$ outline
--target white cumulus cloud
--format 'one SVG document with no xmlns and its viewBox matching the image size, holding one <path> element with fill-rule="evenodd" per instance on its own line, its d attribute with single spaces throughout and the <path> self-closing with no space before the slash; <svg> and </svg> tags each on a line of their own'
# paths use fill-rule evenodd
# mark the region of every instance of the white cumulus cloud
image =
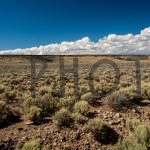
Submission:
<svg viewBox="0 0 150 150">
<path fill-rule="evenodd" d="M 85 54 L 100 55 L 108 54 L 119 55 L 150 55 L 150 27 L 141 31 L 139 34 L 135 35 L 131 34 L 121 35 L 111 34 L 101 39 L 97 42 L 93 42 L 87 37 L 81 39 L 73 42 L 63 42 L 60 44 L 53 44 L 37 47 L 28 48 L 24 49 L 6 50 L 4 50 L 0 51 L 0 55 L 76 55 L 74 54 L 81 55 Z"/>
</svg>

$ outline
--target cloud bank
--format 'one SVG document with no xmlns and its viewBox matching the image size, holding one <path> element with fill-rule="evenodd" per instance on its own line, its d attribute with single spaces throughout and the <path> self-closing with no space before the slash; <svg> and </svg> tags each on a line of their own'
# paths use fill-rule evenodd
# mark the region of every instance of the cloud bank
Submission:
<svg viewBox="0 0 150 150">
<path fill-rule="evenodd" d="M 97 42 L 93 42 L 87 37 L 81 39 L 73 42 L 63 42 L 60 44 L 53 44 L 37 47 L 28 48 L 24 49 L 6 50 L 4 50 L 0 51 L 0 55 L 90 55 L 118 55 L 150 55 L 150 27 L 146 28 L 140 32 L 140 34 L 135 35 L 131 34 L 121 35 L 111 34 L 101 39 Z"/>
</svg>

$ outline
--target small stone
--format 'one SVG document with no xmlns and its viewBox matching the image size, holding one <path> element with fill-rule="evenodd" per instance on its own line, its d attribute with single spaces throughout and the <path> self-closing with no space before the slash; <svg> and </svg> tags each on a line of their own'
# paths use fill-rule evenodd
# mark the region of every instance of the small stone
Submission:
<svg viewBox="0 0 150 150">
<path fill-rule="evenodd" d="M 108 119 L 108 117 L 105 113 L 103 116 L 104 119 Z"/>
<path fill-rule="evenodd" d="M 117 125 L 121 123 L 121 120 L 120 119 L 115 121 L 109 122 L 111 125 Z"/>
<path fill-rule="evenodd" d="M 53 146 L 56 146 L 57 144 L 58 143 L 53 143 Z"/>
<path fill-rule="evenodd" d="M 28 120 L 30 121 L 25 122 L 25 125 L 32 125 L 33 123 L 33 121 Z"/>
<path fill-rule="evenodd" d="M 116 113 L 115 116 L 116 118 L 120 118 L 121 117 L 120 113 Z"/>
<path fill-rule="evenodd" d="M 136 113 L 136 110 L 134 109 L 131 111 L 134 113 Z"/>
<path fill-rule="evenodd" d="M 23 137 L 22 136 L 21 141 L 23 141 L 27 140 L 27 137 Z"/>
<path fill-rule="evenodd" d="M 113 121 L 109 121 L 109 124 L 112 125 L 113 123 Z"/>
</svg>

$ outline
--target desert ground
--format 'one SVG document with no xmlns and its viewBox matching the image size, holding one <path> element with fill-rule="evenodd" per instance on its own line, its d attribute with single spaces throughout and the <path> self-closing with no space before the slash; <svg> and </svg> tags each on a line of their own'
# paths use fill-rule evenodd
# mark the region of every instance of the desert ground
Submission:
<svg viewBox="0 0 150 150">
<path fill-rule="evenodd" d="M 149 150 L 150 148 L 150 61 L 149 57 L 127 56 L 53 56 L 1 56 L 0 59 L 0 150 Z M 65 92 L 63 96 L 60 86 L 64 86 Z M 78 92 L 75 95 L 74 91 L 75 87 Z M 95 92 L 91 91 L 93 86 Z M 74 69 L 73 66 L 73 58 L 74 60 Z M 115 75 L 117 71 L 119 75 Z M 77 84 L 73 84 L 75 80 Z M 118 69 L 115 68 L 115 64 Z"/>
</svg>

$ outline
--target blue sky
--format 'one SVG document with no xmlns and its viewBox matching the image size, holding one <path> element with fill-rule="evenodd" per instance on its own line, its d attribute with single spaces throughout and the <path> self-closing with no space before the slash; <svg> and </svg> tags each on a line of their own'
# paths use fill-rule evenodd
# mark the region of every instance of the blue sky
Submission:
<svg viewBox="0 0 150 150">
<path fill-rule="evenodd" d="M 150 0 L 0 0 L 0 50 L 8 49 L 23 48 L 44 45 L 52 43 L 59 43 L 63 41 L 74 41 L 80 39 L 84 37 L 89 37 L 93 41 L 97 41 L 101 38 L 110 34 L 126 34 L 130 33 L 137 34 L 143 29 L 150 26 Z"/>
</svg>

